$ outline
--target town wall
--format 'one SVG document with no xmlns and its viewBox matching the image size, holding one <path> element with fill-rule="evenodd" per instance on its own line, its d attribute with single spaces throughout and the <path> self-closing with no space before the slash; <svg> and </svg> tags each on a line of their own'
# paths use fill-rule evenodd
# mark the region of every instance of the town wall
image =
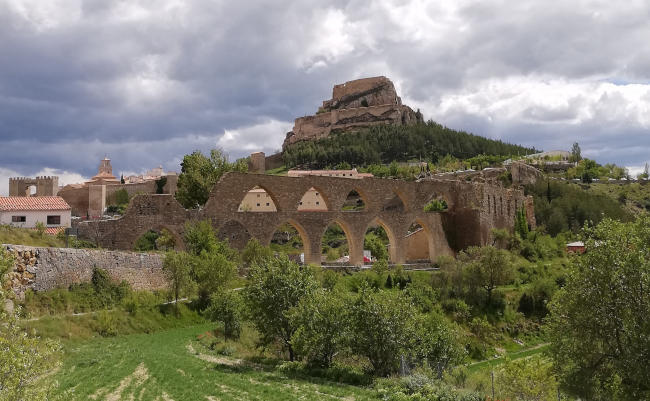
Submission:
<svg viewBox="0 0 650 401">
<path fill-rule="evenodd" d="M 39 176 L 34 178 L 20 177 L 13 177 L 9 179 L 9 196 L 18 196 L 22 197 L 26 196 L 30 196 L 29 189 L 33 185 L 36 189 L 35 196 L 56 196 L 59 190 L 58 183 L 58 176 Z"/>
<path fill-rule="evenodd" d="M 57 288 L 66 288 L 72 284 L 90 281 L 94 267 L 105 269 L 114 281 L 126 281 L 135 289 L 143 289 L 152 290 L 166 288 L 166 281 L 162 271 L 163 255 L 152 253 L 142 253 L 102 250 L 59 248 L 33 247 L 18 245 L 0 245 L 14 257 L 15 261 L 13 270 L 8 273 L 9 285 L 18 298 L 22 298 L 26 290 L 42 291 Z"/>
</svg>

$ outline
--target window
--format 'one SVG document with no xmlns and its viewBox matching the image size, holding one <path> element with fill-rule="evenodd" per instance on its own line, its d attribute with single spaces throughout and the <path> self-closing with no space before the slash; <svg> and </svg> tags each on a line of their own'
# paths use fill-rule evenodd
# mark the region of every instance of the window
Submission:
<svg viewBox="0 0 650 401">
<path fill-rule="evenodd" d="M 319 193 L 317 191 L 315 195 L 318 196 L 319 196 Z"/>
<path fill-rule="evenodd" d="M 270 202 L 269 204 L 267 201 L 266 206 L 270 206 Z"/>
<path fill-rule="evenodd" d="M 255 204 L 257 205 L 258 208 L 260 205 L 260 203 Z"/>
<path fill-rule="evenodd" d="M 55 215 L 57 216 L 47 216 L 47 225 L 60 225 L 61 223 L 61 216 L 59 215 Z"/>
<path fill-rule="evenodd" d="M 319 205 L 319 201 L 316 201 L 316 205 Z"/>
<path fill-rule="evenodd" d="M 261 197 L 260 196 L 260 194 L 257 194 L 257 198 Z"/>
<path fill-rule="evenodd" d="M 26 222 L 26 216 L 12 216 L 12 222 L 15 223 Z"/>
</svg>

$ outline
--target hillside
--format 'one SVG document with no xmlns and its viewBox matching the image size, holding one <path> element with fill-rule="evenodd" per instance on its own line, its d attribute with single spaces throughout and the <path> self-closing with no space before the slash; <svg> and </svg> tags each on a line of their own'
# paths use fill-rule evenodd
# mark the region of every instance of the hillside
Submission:
<svg viewBox="0 0 650 401">
<path fill-rule="evenodd" d="M 393 125 L 379 125 L 353 132 L 333 134 L 326 138 L 313 141 L 302 141 L 286 147 L 283 156 L 286 167 L 305 166 L 312 168 L 323 168 L 347 162 L 353 166 L 365 166 L 373 164 L 386 164 L 394 161 L 403 162 L 415 159 L 427 160 L 434 163 L 447 154 L 462 160 L 480 155 L 519 155 L 535 153 L 536 149 L 507 143 L 448 128 L 434 122 L 430 121 L 422 124 L 401 126 Z"/>
</svg>

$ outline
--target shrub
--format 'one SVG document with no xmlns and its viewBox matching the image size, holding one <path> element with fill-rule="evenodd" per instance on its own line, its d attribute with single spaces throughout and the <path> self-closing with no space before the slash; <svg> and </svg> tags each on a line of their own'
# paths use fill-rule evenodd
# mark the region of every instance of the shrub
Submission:
<svg viewBox="0 0 650 401">
<path fill-rule="evenodd" d="M 206 315 L 213 321 L 221 321 L 224 325 L 224 335 L 225 339 L 235 339 L 239 338 L 241 331 L 242 300 L 238 293 L 234 291 L 221 290 L 210 295 L 210 305 L 206 311 Z"/>
<path fill-rule="evenodd" d="M 291 323 L 297 329 L 291 339 L 297 353 L 305 358 L 310 366 L 316 366 L 326 368 L 332 364 L 334 356 L 344 347 L 349 337 L 348 329 L 349 325 L 347 312 L 348 306 L 344 295 L 338 292 L 334 292 L 321 289 L 304 297 L 296 308 L 290 311 L 289 315 Z"/>
<path fill-rule="evenodd" d="M 310 294 L 318 288 L 318 284 L 311 270 L 305 266 L 300 266 L 290 261 L 286 255 L 277 257 L 253 264 L 250 269 L 248 283 L 244 291 L 244 297 L 250 311 L 251 319 L 261 335 L 261 343 L 266 345 L 279 341 L 283 349 L 288 351 L 290 360 L 294 360 L 295 356 L 292 339 L 297 328 L 288 317 L 287 311 L 299 304 L 302 298 Z"/>
<path fill-rule="evenodd" d="M 415 310 L 402 292 L 386 291 L 374 291 L 368 287 L 363 287 L 350 307 L 351 325 L 351 349 L 357 354 L 368 358 L 376 375 L 383 376 L 396 372 L 400 364 L 400 355 L 411 353 L 411 341 L 414 337 Z"/>
<path fill-rule="evenodd" d="M 448 205 L 444 199 L 434 199 L 427 203 L 424 207 L 424 212 L 440 212 L 444 211 L 448 209 Z"/>
</svg>

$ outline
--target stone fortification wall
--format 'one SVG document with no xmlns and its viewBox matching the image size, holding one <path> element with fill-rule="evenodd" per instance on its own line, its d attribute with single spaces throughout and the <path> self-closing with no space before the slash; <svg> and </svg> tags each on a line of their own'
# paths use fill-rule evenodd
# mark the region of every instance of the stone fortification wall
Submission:
<svg viewBox="0 0 650 401">
<path fill-rule="evenodd" d="M 106 205 L 116 204 L 115 195 L 116 192 L 122 189 L 126 190 L 130 197 L 131 197 L 139 193 L 151 194 L 156 192 L 156 185 L 155 181 L 149 181 L 142 183 L 125 184 L 107 185 L 106 188 Z"/>
<path fill-rule="evenodd" d="M 29 189 L 33 185 L 36 189 L 35 196 L 56 196 L 59 189 L 58 182 L 59 178 L 56 176 L 39 176 L 34 178 L 20 177 L 15 177 L 9 178 L 9 195 L 22 197 L 26 196 L 30 196 Z"/>
<path fill-rule="evenodd" d="M 63 248 L 31 247 L 18 245 L 2 245 L 15 259 L 13 271 L 9 272 L 9 284 L 18 298 L 22 298 L 26 290 L 43 291 L 61 287 L 65 288 L 72 284 L 90 281 L 94 267 L 105 269 L 114 280 L 119 281 L 125 280 L 135 289 L 147 289 L 151 290 L 165 288 L 167 284 L 162 272 L 163 256 L 159 254 L 101 250 L 94 250 Z"/>
<path fill-rule="evenodd" d="M 156 194 L 156 183 L 154 179 L 143 183 L 127 184 L 93 185 L 86 185 L 81 187 L 69 186 L 64 187 L 58 194 L 71 206 L 73 216 L 85 217 L 88 215 L 91 217 L 98 217 L 103 213 L 103 209 L 107 206 L 115 203 L 115 193 L 121 189 L 125 189 L 130 197 L 140 194 Z M 174 174 L 165 175 L 167 181 L 163 189 L 163 193 L 168 194 L 175 194 L 177 189 L 178 175 Z M 105 186 L 105 191 L 101 189 Z"/>
</svg>

